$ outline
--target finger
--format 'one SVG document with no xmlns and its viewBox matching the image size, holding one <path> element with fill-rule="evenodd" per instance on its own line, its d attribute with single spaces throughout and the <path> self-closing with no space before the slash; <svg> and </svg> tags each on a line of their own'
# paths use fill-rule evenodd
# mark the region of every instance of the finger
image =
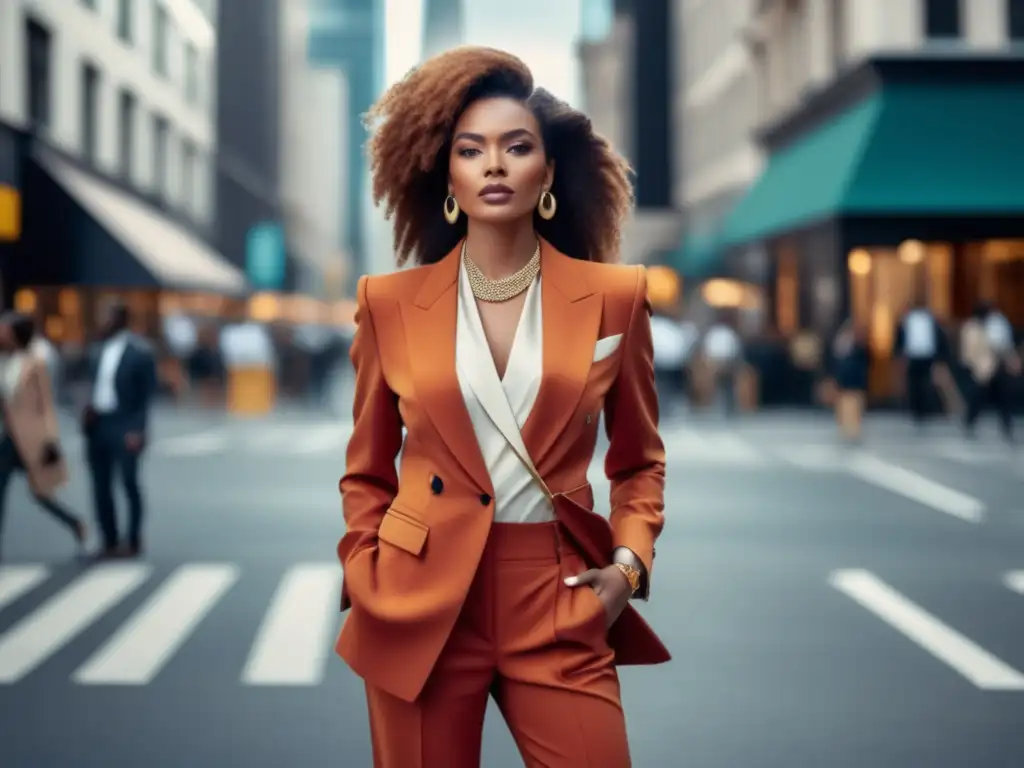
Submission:
<svg viewBox="0 0 1024 768">
<path fill-rule="evenodd" d="M 588 584 L 592 584 L 596 582 L 599 572 L 597 569 L 590 569 L 575 576 L 567 577 L 563 582 L 568 586 L 573 587 Z"/>
</svg>

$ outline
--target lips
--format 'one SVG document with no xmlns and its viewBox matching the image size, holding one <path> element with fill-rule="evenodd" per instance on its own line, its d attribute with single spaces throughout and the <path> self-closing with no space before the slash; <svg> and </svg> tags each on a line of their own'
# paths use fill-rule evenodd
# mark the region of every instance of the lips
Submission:
<svg viewBox="0 0 1024 768">
<path fill-rule="evenodd" d="M 493 205 L 500 205 L 509 201 L 515 193 L 513 189 L 503 184 L 488 184 L 480 190 L 480 198 L 482 198 L 484 203 L 489 203 Z"/>
</svg>

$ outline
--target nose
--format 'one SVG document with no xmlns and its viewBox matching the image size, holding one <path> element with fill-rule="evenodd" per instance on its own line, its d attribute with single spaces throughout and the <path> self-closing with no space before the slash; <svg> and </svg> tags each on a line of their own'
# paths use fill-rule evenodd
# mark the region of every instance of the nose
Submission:
<svg viewBox="0 0 1024 768">
<path fill-rule="evenodd" d="M 489 178 L 494 177 L 505 177 L 507 173 L 504 163 L 504 155 L 499 148 L 494 148 L 488 153 L 487 160 L 487 167 L 484 175 Z"/>
</svg>

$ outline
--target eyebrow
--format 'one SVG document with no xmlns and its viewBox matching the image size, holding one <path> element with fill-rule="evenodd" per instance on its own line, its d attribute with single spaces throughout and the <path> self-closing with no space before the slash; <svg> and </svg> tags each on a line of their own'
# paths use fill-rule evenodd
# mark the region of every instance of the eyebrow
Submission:
<svg viewBox="0 0 1024 768">
<path fill-rule="evenodd" d="M 524 136 L 535 138 L 530 130 L 523 128 L 519 128 L 503 133 L 500 137 L 501 142 L 507 141 Z M 467 140 L 479 143 L 485 143 L 485 137 L 480 134 L 465 132 L 461 132 L 454 137 L 454 140 Z"/>
</svg>

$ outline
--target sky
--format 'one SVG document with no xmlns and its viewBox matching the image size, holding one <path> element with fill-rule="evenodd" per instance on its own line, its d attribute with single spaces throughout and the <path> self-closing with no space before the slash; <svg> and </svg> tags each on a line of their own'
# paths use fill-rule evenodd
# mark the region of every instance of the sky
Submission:
<svg viewBox="0 0 1024 768">
<path fill-rule="evenodd" d="M 521 57 L 533 70 L 536 82 L 557 96 L 579 106 L 578 66 L 575 48 L 580 22 L 580 0 L 464 0 L 467 43 L 501 48 Z M 424 0 L 385 0 L 387 17 L 386 56 L 386 80 L 389 84 L 400 78 L 419 61 Z"/>
</svg>

